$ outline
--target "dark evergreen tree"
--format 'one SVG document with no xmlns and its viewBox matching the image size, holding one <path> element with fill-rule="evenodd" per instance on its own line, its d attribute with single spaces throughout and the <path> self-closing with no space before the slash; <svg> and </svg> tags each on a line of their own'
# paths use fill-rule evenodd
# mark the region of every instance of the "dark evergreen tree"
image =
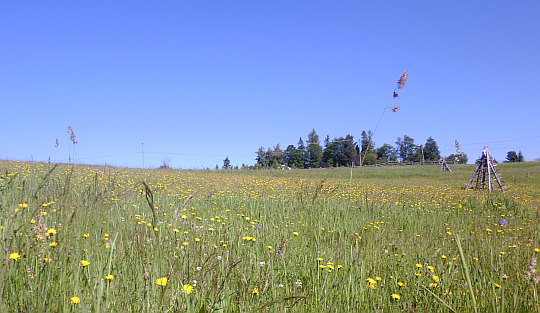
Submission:
<svg viewBox="0 0 540 313">
<path fill-rule="evenodd" d="M 335 139 L 326 146 L 323 152 L 323 162 L 330 166 L 351 166 L 354 160 L 357 155 L 357 150 L 358 148 L 354 141 L 354 138 L 349 133 L 345 138 L 341 137 Z"/>
<path fill-rule="evenodd" d="M 268 159 L 268 155 L 264 149 L 265 148 L 261 146 L 257 152 L 255 153 L 257 154 L 256 161 L 258 162 L 255 164 L 259 167 L 266 168 L 269 166 Z"/>
<path fill-rule="evenodd" d="M 269 158 L 269 163 L 270 167 L 275 168 L 279 167 L 280 165 L 284 164 L 284 158 L 283 160 L 284 152 L 280 147 L 280 144 L 277 144 L 273 149 L 273 150 L 269 148 L 267 154 L 268 152 Z"/>
<path fill-rule="evenodd" d="M 509 151 L 507 154 L 505 163 L 506 162 L 518 162 L 518 154 L 514 151 Z"/>
<path fill-rule="evenodd" d="M 366 131 L 362 131 L 361 138 L 361 155 L 363 155 L 367 152 L 365 151 L 368 150 L 367 153 L 371 153 L 375 151 L 375 144 L 372 140 L 373 134 L 371 130 L 369 130 L 366 134 Z"/>
<path fill-rule="evenodd" d="M 298 168 L 306 168 L 306 167 L 308 163 L 308 152 L 306 147 L 301 137 L 300 138 L 298 142 L 297 149 L 301 152 L 303 161 L 303 166 Z"/>
<path fill-rule="evenodd" d="M 524 162 L 524 157 L 521 151 L 521 149 L 518 153 L 518 162 Z"/>
<path fill-rule="evenodd" d="M 418 147 L 414 143 L 414 139 L 406 135 L 405 135 L 403 139 L 402 140 L 399 136 L 397 139 L 396 143 L 399 154 L 401 161 L 406 162 L 419 161 Z M 420 158 L 421 160 L 421 155 Z"/>
<path fill-rule="evenodd" d="M 322 160 L 322 148 L 321 148 L 319 140 L 319 136 L 317 135 L 315 130 L 314 129 L 309 133 L 308 138 L 308 167 L 311 168 L 317 168 L 319 167 Z"/>
<path fill-rule="evenodd" d="M 226 170 L 229 169 L 233 168 L 232 167 L 230 161 L 228 157 L 226 157 L 223 162 L 223 166 L 222 168 Z"/>
<path fill-rule="evenodd" d="M 423 148 L 423 154 L 425 162 L 426 161 L 439 161 L 441 158 L 439 149 L 435 140 L 430 136 L 426 141 L 426 142 Z"/>
<path fill-rule="evenodd" d="M 377 158 L 379 162 L 397 161 L 398 155 L 398 153 L 394 147 L 388 144 L 383 144 L 382 146 L 377 149 Z"/>
<path fill-rule="evenodd" d="M 302 152 L 295 147 L 294 145 L 289 145 L 285 151 L 285 161 L 287 165 L 287 166 L 295 168 L 304 168 L 304 161 Z"/>
</svg>

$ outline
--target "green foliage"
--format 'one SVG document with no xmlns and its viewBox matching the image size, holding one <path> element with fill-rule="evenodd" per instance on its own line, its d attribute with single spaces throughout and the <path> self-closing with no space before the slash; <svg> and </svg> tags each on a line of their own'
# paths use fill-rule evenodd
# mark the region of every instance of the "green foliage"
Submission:
<svg viewBox="0 0 540 313">
<path fill-rule="evenodd" d="M 380 163 L 380 161 L 378 158 L 377 153 L 371 152 L 373 153 L 367 153 L 364 158 L 363 161 L 363 165 L 370 165 Z"/>
<path fill-rule="evenodd" d="M 284 157 L 285 163 L 288 167 L 303 169 L 305 164 L 304 161 L 304 154 L 298 149 L 293 145 L 289 145 L 285 151 Z"/>
<path fill-rule="evenodd" d="M 222 168 L 226 170 L 229 169 L 233 168 L 232 167 L 230 161 L 228 157 L 226 157 L 223 162 L 223 166 Z"/>
<path fill-rule="evenodd" d="M 402 162 L 417 162 L 421 160 L 421 153 L 419 153 L 419 147 L 414 144 L 414 139 L 404 134 L 403 140 L 401 137 L 398 137 L 396 143 L 399 155 Z"/>
<path fill-rule="evenodd" d="M 339 167 L 344 166 L 351 166 L 354 160 L 358 153 L 356 144 L 352 135 L 348 134 L 345 138 L 341 137 L 335 139 L 326 146 L 323 152 L 322 161 L 329 166 L 335 166 Z"/>
<path fill-rule="evenodd" d="M 427 161 L 439 161 L 441 158 L 439 149 L 435 140 L 430 136 L 426 141 L 425 145 L 423 146 L 424 160 Z"/>
<path fill-rule="evenodd" d="M 319 136 L 317 135 L 315 130 L 314 129 L 309 133 L 308 138 L 308 160 L 307 164 L 309 168 L 315 168 L 320 167 L 322 159 L 322 149 L 320 145 L 319 138 Z"/>
<path fill-rule="evenodd" d="M 447 157 L 445 159 L 447 163 L 464 164 L 466 164 L 468 161 L 468 155 L 463 152 L 455 154 L 451 154 Z"/>
<path fill-rule="evenodd" d="M 257 155 L 256 162 L 257 160 L 256 167 L 261 168 L 277 168 L 285 162 L 285 152 L 281 149 L 279 143 L 272 149 L 268 148 L 265 152 L 264 147 L 260 147 L 256 153 Z"/>
<path fill-rule="evenodd" d="M 371 130 L 369 130 L 366 134 L 366 131 L 362 131 L 361 136 L 361 155 L 363 156 L 366 152 L 369 153 L 373 152 L 375 149 L 375 143 L 376 142 L 372 141 L 373 134 Z"/>
<path fill-rule="evenodd" d="M 520 150 L 518 154 L 514 151 L 508 151 L 505 162 L 509 163 L 516 162 L 524 162 L 524 158 L 522 153 Z"/>
<path fill-rule="evenodd" d="M 396 149 L 392 146 L 388 144 L 383 144 L 382 146 L 377 149 L 377 157 L 378 161 L 382 163 L 390 161 L 394 162 L 397 161 L 398 155 L 398 153 Z"/>
</svg>

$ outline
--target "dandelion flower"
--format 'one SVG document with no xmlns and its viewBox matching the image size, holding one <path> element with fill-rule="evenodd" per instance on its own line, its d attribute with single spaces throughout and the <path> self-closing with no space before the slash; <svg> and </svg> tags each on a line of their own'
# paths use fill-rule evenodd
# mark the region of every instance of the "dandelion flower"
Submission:
<svg viewBox="0 0 540 313">
<path fill-rule="evenodd" d="M 15 261 L 17 261 L 22 257 L 17 253 L 12 253 L 9 255 L 9 259 L 11 259 Z"/>
<path fill-rule="evenodd" d="M 90 262 L 85 260 L 81 260 L 81 262 L 80 262 L 83 267 L 87 267 L 90 263 Z"/>
<path fill-rule="evenodd" d="M 167 277 L 161 277 L 163 278 L 159 278 L 156 280 L 156 284 L 158 284 L 160 286 L 164 287 L 166 286 L 168 281 Z"/>
<path fill-rule="evenodd" d="M 83 236 L 85 238 L 89 238 L 90 233 L 89 235 L 89 233 L 84 233 Z"/>
<path fill-rule="evenodd" d="M 440 282 L 440 278 L 438 276 L 434 275 L 433 274 L 432 278 L 435 282 L 439 283 Z"/>
<path fill-rule="evenodd" d="M 72 297 L 70 298 L 71 302 L 71 303 L 76 304 L 80 303 L 80 298 L 75 296 L 76 297 Z"/>
<path fill-rule="evenodd" d="M 50 247 L 56 247 L 58 245 L 57 242 L 51 242 L 50 245 Z"/>
<path fill-rule="evenodd" d="M 297 232 L 293 232 L 293 235 L 298 236 L 299 236 L 299 233 Z"/>
<path fill-rule="evenodd" d="M 107 274 L 105 278 L 109 281 L 112 281 L 114 278 L 115 277 L 111 274 L 108 275 Z"/>
<path fill-rule="evenodd" d="M 46 263 L 52 262 L 52 260 L 53 259 L 49 258 L 45 257 L 47 258 L 43 258 L 43 261 Z"/>
<path fill-rule="evenodd" d="M 193 292 L 194 288 L 194 287 L 188 284 L 187 285 L 183 285 L 182 292 L 187 294 L 191 294 Z"/>
<path fill-rule="evenodd" d="M 251 293 L 254 295 L 259 295 L 260 294 L 258 288 L 254 288 Z"/>
<path fill-rule="evenodd" d="M 392 294 L 391 296 L 392 298 L 397 300 L 401 299 L 401 296 L 398 294 Z"/>
<path fill-rule="evenodd" d="M 423 266 L 424 265 L 417 263 L 419 264 L 416 264 L 417 269 L 418 268 L 422 268 Z"/>
<path fill-rule="evenodd" d="M 55 229 L 51 228 L 49 230 L 48 228 L 47 235 L 47 236 L 51 236 L 57 233 L 57 231 Z"/>
<path fill-rule="evenodd" d="M 399 282 L 397 283 L 399 287 L 403 287 L 406 285 L 402 282 Z"/>
</svg>

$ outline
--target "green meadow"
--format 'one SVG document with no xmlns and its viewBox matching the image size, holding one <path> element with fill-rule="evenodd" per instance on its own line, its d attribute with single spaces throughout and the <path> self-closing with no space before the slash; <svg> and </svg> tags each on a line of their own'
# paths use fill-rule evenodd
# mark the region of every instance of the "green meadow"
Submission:
<svg viewBox="0 0 540 313">
<path fill-rule="evenodd" d="M 182 170 L 132 169 L 109 167 L 0 161 L 0 233 L 1 243 L 0 312 L 540 312 L 537 258 L 540 254 L 540 162 L 501 164 L 496 166 L 508 191 L 491 192 L 463 189 L 474 169 L 474 165 L 450 165 L 452 172 L 441 172 L 439 166 L 405 166 L 294 170 L 194 171 Z"/>
</svg>

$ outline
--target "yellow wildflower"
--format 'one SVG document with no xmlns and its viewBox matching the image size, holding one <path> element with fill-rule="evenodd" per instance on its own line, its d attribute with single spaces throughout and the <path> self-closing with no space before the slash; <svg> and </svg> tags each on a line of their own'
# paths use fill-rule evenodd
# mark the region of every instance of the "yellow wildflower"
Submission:
<svg viewBox="0 0 540 313">
<path fill-rule="evenodd" d="M 15 261 L 17 261 L 22 257 L 17 253 L 12 253 L 9 255 L 9 259 L 11 259 Z"/>
<path fill-rule="evenodd" d="M 192 293 L 194 289 L 194 287 L 188 284 L 187 285 L 183 285 L 182 292 L 188 294 Z"/>
<path fill-rule="evenodd" d="M 164 287 L 166 286 L 168 281 L 167 277 L 161 277 L 163 278 L 159 278 L 156 280 L 156 284 L 158 284 L 160 286 Z"/>
</svg>

